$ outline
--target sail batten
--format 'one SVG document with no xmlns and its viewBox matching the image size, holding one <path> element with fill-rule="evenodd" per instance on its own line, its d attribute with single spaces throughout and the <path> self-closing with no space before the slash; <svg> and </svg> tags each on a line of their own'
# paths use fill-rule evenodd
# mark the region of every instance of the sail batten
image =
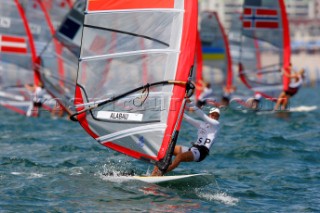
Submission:
<svg viewBox="0 0 320 213">
<path fill-rule="evenodd" d="M 171 13 L 174 12 L 179 13 L 184 12 L 184 10 L 178 9 L 167 9 L 159 8 L 156 8 L 152 9 L 137 9 L 134 11 L 141 12 L 151 12 L 158 11 Z M 108 11 L 103 10 L 99 11 L 85 11 L 86 14 L 100 14 L 117 13 L 124 13 L 133 11 L 131 10 L 116 10 Z"/>
<path fill-rule="evenodd" d="M 91 60 L 104 59 L 116 57 L 132 55 L 141 55 L 147 53 L 175 53 L 175 54 L 180 52 L 181 51 L 173 50 L 163 50 L 151 49 L 149 50 L 145 50 L 129 52 L 118 53 L 95 56 L 80 57 L 79 60 L 84 60 L 88 61 Z"/>
</svg>

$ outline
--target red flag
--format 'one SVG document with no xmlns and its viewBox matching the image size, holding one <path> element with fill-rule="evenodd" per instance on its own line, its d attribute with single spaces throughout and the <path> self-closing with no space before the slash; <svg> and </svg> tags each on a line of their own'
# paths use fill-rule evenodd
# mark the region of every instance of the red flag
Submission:
<svg viewBox="0 0 320 213">
<path fill-rule="evenodd" d="M 3 35 L 0 34 L 0 52 L 8 53 L 25 54 L 27 53 L 27 45 L 26 38 L 24 37 L 13 36 Z"/>
<path fill-rule="evenodd" d="M 262 28 L 266 28 L 264 29 L 271 28 L 279 28 L 279 16 L 278 10 L 273 9 L 263 8 L 246 7 L 245 9 L 244 7 L 243 20 L 243 28 L 247 29 Z"/>
</svg>

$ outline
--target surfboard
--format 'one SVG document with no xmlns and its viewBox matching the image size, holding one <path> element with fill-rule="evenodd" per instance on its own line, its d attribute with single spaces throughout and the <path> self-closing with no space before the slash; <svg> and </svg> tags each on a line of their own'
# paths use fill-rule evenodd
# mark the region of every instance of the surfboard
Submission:
<svg viewBox="0 0 320 213">
<path fill-rule="evenodd" d="M 289 111 L 294 112 L 306 112 L 313 111 L 317 109 L 317 106 L 299 106 L 297 107 L 293 107 L 289 109 Z"/>
<path fill-rule="evenodd" d="M 194 187 L 198 187 L 210 184 L 214 181 L 214 178 L 212 174 L 204 173 L 194 173 L 196 174 L 182 175 L 160 176 L 146 176 L 132 175 L 134 176 L 128 175 L 121 175 L 119 176 L 115 175 L 105 176 L 108 180 L 112 181 L 114 180 L 118 182 L 127 181 L 138 181 L 151 184 L 155 184 L 164 186 L 183 187 L 190 186 Z"/>
<path fill-rule="evenodd" d="M 259 111 L 255 114 L 261 115 L 268 114 L 280 113 L 284 113 L 301 112 L 308 112 L 313 111 L 318 109 L 318 107 L 316 106 L 299 106 L 297 107 L 293 107 L 286 110 L 275 110 L 263 111 Z"/>
<path fill-rule="evenodd" d="M 199 174 L 180 175 L 168 176 L 132 176 L 133 179 L 149 183 L 161 183 L 177 181 L 192 182 L 196 180 L 205 179 L 212 175 L 209 174 L 201 173 Z"/>
</svg>

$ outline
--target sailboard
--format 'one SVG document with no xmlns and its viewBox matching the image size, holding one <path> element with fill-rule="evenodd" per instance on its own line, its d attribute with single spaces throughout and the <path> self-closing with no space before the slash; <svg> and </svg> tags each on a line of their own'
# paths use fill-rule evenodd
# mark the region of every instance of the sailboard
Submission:
<svg viewBox="0 0 320 213">
<path fill-rule="evenodd" d="M 282 90 L 288 88 L 290 80 L 286 75 L 281 76 L 281 70 L 284 69 L 289 75 L 291 71 L 287 69 L 290 63 L 291 50 L 290 47 L 290 40 L 289 27 L 284 0 L 259 0 L 255 1 L 251 0 L 245 0 L 243 6 L 242 24 L 241 33 L 242 31 L 239 68 L 239 77 L 246 87 L 270 100 L 275 101 Z"/>
<path fill-rule="evenodd" d="M 83 128 L 96 140 L 104 146 L 134 158 L 155 164 L 163 171 L 168 167 L 179 132 L 184 109 L 188 78 L 193 66 L 195 49 L 197 25 L 197 0 L 133 0 L 129 2 L 125 0 L 110 1 L 98 0 L 88 0 L 85 12 L 77 81 L 75 95 L 75 104 L 77 112 L 71 117 L 77 119 Z M 95 39 L 100 45 L 91 45 Z"/>
<path fill-rule="evenodd" d="M 191 186 L 196 187 L 203 186 L 209 184 L 213 182 L 213 175 L 206 173 L 198 173 L 194 174 L 184 175 L 162 176 L 139 176 L 135 175 L 131 176 L 105 176 L 105 178 L 110 180 L 115 179 L 118 181 L 140 181 L 146 183 L 156 184 L 163 185 L 172 185 L 177 186 L 181 185 L 186 186 Z"/>
<path fill-rule="evenodd" d="M 303 106 L 293 107 L 292 107 L 288 110 L 291 112 L 308 112 L 313 111 L 319 108 L 316 106 L 307 106 L 301 105 Z"/>
<path fill-rule="evenodd" d="M 33 84 L 39 82 L 39 77 L 34 70 L 37 58 L 36 57 L 36 50 L 31 29 L 26 18 L 23 8 L 19 1 L 15 0 L 16 1 L 2 1 L 0 9 L 0 20 L 1 24 L 0 31 L 0 104 L 5 107 L 13 111 L 23 115 L 26 115 L 29 108 L 32 103 L 31 96 L 33 95 L 23 86 L 26 84 Z"/>
</svg>

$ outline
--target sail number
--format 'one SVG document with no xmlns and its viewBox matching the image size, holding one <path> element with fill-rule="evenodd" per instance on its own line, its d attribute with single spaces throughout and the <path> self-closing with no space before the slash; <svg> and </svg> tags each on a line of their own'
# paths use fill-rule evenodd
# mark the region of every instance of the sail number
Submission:
<svg viewBox="0 0 320 213">
<path fill-rule="evenodd" d="M 142 121 L 143 119 L 143 114 L 131 113 L 118 112 L 104 111 L 98 111 L 97 114 L 97 118 L 102 119 L 112 120 L 123 121 Z"/>
</svg>

